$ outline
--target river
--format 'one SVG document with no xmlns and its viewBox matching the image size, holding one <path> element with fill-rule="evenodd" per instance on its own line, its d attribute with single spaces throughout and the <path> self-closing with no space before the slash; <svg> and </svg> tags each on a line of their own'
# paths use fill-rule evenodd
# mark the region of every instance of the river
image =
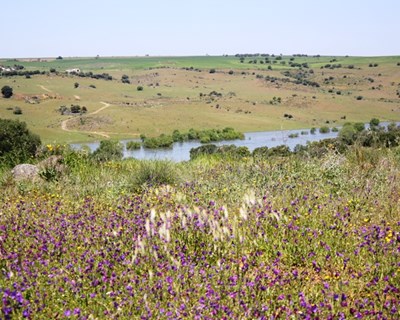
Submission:
<svg viewBox="0 0 400 320">
<path fill-rule="evenodd" d="M 251 152 L 256 148 L 265 146 L 270 147 L 274 147 L 280 145 L 287 145 L 291 150 L 298 144 L 305 145 L 309 141 L 318 141 L 324 139 L 337 137 L 338 132 L 332 132 L 323 134 L 316 131 L 315 134 L 311 134 L 309 129 L 305 129 L 301 130 L 287 130 L 275 131 L 253 132 L 245 133 L 245 140 L 236 140 L 213 142 L 212 143 L 218 146 L 225 145 L 246 146 Z M 133 141 L 132 140 L 122 140 L 121 142 L 124 146 L 124 158 L 149 159 L 167 159 L 177 162 L 190 160 L 190 149 L 204 145 L 197 141 L 178 142 L 173 144 L 172 148 L 164 149 L 147 149 L 142 147 L 137 150 L 126 150 L 126 143 L 129 141 Z M 92 142 L 94 143 L 78 144 L 71 144 L 71 147 L 75 149 L 79 149 L 84 146 L 88 146 L 92 152 L 99 147 L 99 142 Z M 293 134 L 298 134 L 298 137 L 292 138 L 288 137 Z"/>
<path fill-rule="evenodd" d="M 287 145 L 292 151 L 297 144 L 306 145 L 308 141 L 312 142 L 337 137 L 338 132 L 320 133 L 317 128 L 315 134 L 310 134 L 310 129 L 303 129 L 299 130 L 283 130 L 275 131 L 253 132 L 245 133 L 245 140 L 236 140 L 213 142 L 216 146 L 227 145 L 244 146 L 248 148 L 250 152 L 259 147 L 267 146 L 268 148 L 280 145 Z M 129 141 L 140 141 L 131 139 L 132 140 L 122 140 L 121 142 L 124 146 L 124 158 L 149 159 L 165 159 L 177 162 L 190 160 L 190 149 L 204 145 L 197 141 L 178 142 L 173 144 L 172 148 L 164 149 L 147 149 L 142 147 L 137 150 L 126 150 L 126 143 Z M 94 142 L 85 144 L 71 144 L 71 148 L 78 149 L 84 146 L 88 146 L 93 151 L 99 147 L 99 142 Z M 380 126 L 388 127 L 389 122 L 382 122 Z M 290 139 L 289 135 L 296 135 L 298 136 Z M 369 128 L 368 122 L 364 128 Z M 399 126 L 400 122 L 395 122 Z"/>
</svg>

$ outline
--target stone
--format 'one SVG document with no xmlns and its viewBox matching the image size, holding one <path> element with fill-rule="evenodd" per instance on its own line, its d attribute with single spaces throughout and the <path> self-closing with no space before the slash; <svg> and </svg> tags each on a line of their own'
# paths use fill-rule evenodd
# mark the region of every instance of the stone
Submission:
<svg viewBox="0 0 400 320">
<path fill-rule="evenodd" d="M 16 166 L 11 170 L 14 179 L 18 181 L 21 180 L 33 180 L 38 178 L 39 176 L 39 169 L 37 166 L 30 164 L 20 164 Z"/>
</svg>

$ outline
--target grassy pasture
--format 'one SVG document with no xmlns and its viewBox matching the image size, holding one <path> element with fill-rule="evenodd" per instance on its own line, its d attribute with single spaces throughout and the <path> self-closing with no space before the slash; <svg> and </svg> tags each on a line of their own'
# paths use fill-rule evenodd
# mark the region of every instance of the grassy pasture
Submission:
<svg viewBox="0 0 400 320">
<path fill-rule="evenodd" d="M 27 122 L 29 127 L 46 142 L 64 143 L 93 141 L 105 138 L 127 138 L 136 137 L 142 133 L 150 136 L 179 130 L 232 127 L 241 131 L 254 131 L 318 127 L 323 125 L 338 126 L 347 121 L 368 121 L 375 116 L 382 121 L 400 120 L 400 99 L 396 93 L 400 88 L 400 57 L 294 57 L 284 56 L 272 64 L 260 63 L 265 57 L 246 57 L 243 63 L 236 57 L 203 57 L 132 57 L 43 59 L 39 61 L 33 59 L 9 60 L 0 60 L 0 65 L 21 64 L 28 70 L 46 71 L 46 75 L 34 75 L 30 80 L 20 76 L 0 78 L 0 86 L 9 85 L 14 89 L 14 96 L 9 99 L 0 98 L 0 118 L 17 118 Z M 63 74 L 69 68 L 79 68 L 84 72 L 107 73 L 113 76 L 112 82 Z M 81 116 L 60 115 L 59 106 L 77 104 L 88 107 L 88 113 Z M 298 73 L 306 73 L 306 80 L 317 82 L 321 87 L 312 87 L 281 80 L 288 77 L 292 82 Z M 298 69 L 289 66 L 290 59 L 299 64 L 307 63 L 309 68 Z M 131 84 L 123 84 L 120 77 L 125 74 L 129 76 Z M 21 107 L 23 115 L 13 115 L 13 107 Z M 341 64 L 342 68 L 324 68 L 328 64 Z M 41 103 L 37 104 L 26 103 L 36 96 Z M 281 103 L 270 104 L 274 97 L 281 97 Z M 220 97 L 209 97 L 211 91 L 221 93 Z M 293 115 L 293 119 L 284 119 L 284 113 Z M 68 131 L 62 129 L 62 124 L 66 119 Z M 277 78 L 275 82 L 265 81 L 266 77 Z M 48 72 L 53 68 L 60 73 L 56 74 Z M 137 86 L 143 86 L 144 91 L 137 91 Z M 106 109 L 102 101 L 111 105 Z M 256 58 L 257 64 L 248 62 Z M 209 69 L 215 69 L 216 73 L 209 73 Z M 288 70 L 292 76 L 283 75 Z M 76 81 L 80 87 L 73 88 Z M 277 57 L 268 57 L 272 62 Z"/>
</svg>

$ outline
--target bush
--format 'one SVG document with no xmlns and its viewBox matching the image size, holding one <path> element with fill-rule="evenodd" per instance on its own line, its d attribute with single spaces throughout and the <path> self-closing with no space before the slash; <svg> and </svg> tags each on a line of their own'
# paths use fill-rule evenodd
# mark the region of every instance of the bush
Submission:
<svg viewBox="0 0 400 320">
<path fill-rule="evenodd" d="M 371 128 L 378 127 L 380 123 L 380 120 L 376 118 L 372 118 L 369 123 Z"/>
<path fill-rule="evenodd" d="M 1 92 L 4 98 L 10 98 L 13 94 L 13 90 L 10 86 L 6 85 L 2 87 Z"/>
<path fill-rule="evenodd" d="M 210 69 L 209 72 L 210 73 L 212 74 L 216 72 L 216 70 L 214 69 Z"/>
<path fill-rule="evenodd" d="M 121 80 L 122 83 L 130 84 L 129 76 L 125 75 L 122 75 Z"/>
<path fill-rule="evenodd" d="M 133 179 L 132 184 L 133 189 L 137 191 L 160 185 L 170 185 L 175 184 L 178 180 L 178 173 L 175 166 L 172 162 L 163 160 L 153 160 L 151 161 L 141 161 L 138 169 Z"/>
<path fill-rule="evenodd" d="M 338 137 L 340 141 L 347 145 L 352 145 L 356 139 L 357 135 L 357 131 L 352 123 L 346 123 L 342 128 L 339 133 Z"/>
<path fill-rule="evenodd" d="M 143 89 L 143 86 L 137 86 L 137 91 L 143 91 L 144 87 Z"/>
<path fill-rule="evenodd" d="M 103 162 L 115 160 L 121 160 L 123 156 L 123 148 L 122 144 L 117 141 L 107 140 L 103 140 L 102 142 L 101 140 L 99 147 L 93 152 L 92 156 L 94 160 L 101 162 Z"/>
<path fill-rule="evenodd" d="M 319 131 L 321 134 L 325 134 L 330 132 L 330 128 L 326 126 L 324 126 L 320 128 Z"/>
<path fill-rule="evenodd" d="M 141 143 L 137 141 L 129 141 L 128 143 L 127 141 L 126 148 L 128 150 L 136 150 L 141 148 Z"/>
<path fill-rule="evenodd" d="M 28 130 L 25 122 L 19 122 L 18 120 L 0 119 L 0 161 L 8 165 L 15 165 L 32 159 L 35 155 L 38 148 L 40 147 L 41 143 L 39 136 L 32 133 Z"/>
<path fill-rule="evenodd" d="M 79 113 L 81 112 L 81 108 L 80 105 L 71 105 L 70 109 L 71 113 Z"/>
<path fill-rule="evenodd" d="M 195 148 L 192 148 L 190 151 L 190 159 L 192 160 L 202 155 L 208 155 L 213 154 L 216 152 L 217 148 L 217 146 L 213 144 L 206 144 L 208 145 L 203 145 L 199 147 Z"/>
<path fill-rule="evenodd" d="M 15 107 L 13 111 L 13 114 L 17 115 L 21 115 L 22 113 L 22 109 L 19 107 Z"/>
<path fill-rule="evenodd" d="M 170 148 L 174 142 L 172 136 L 163 134 L 162 133 L 159 137 L 147 138 L 145 138 L 143 142 L 143 146 L 146 148 L 152 149 L 163 148 Z"/>
</svg>

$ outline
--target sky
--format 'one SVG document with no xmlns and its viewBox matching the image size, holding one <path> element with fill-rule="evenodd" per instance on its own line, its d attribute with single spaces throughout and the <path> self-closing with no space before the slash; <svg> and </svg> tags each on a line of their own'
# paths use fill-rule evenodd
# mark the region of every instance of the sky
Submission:
<svg viewBox="0 0 400 320">
<path fill-rule="evenodd" d="M 148 55 L 157 56 L 216 55 L 243 53 L 305 54 L 367 56 L 390 55 L 400 55 L 400 21 L 398 17 L 400 10 L 400 0 L 272 0 L 95 0 L 14 0 L 3 2 L 0 7 L 0 29 L 2 33 L 0 40 L 0 58 L 47 57 L 138 56 Z"/>
</svg>

